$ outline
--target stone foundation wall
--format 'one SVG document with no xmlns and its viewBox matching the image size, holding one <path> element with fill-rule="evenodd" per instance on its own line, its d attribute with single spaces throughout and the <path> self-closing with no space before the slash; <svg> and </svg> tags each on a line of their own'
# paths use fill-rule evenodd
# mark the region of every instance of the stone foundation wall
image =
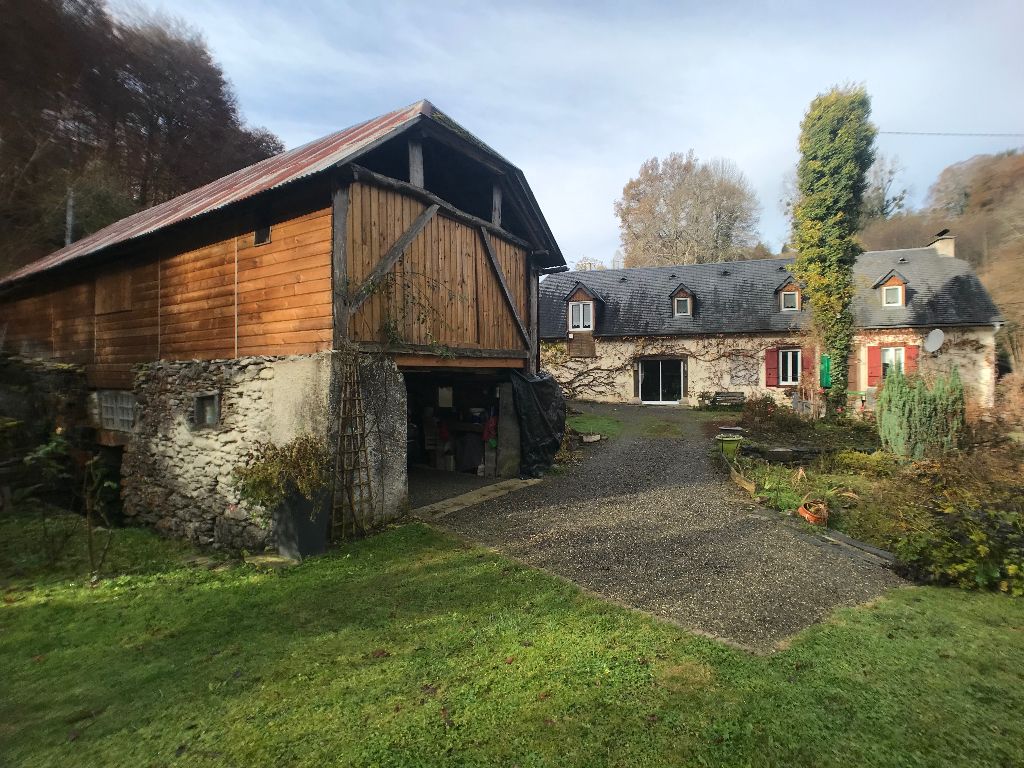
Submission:
<svg viewBox="0 0 1024 768">
<path fill-rule="evenodd" d="M 280 445 L 305 432 L 330 437 L 338 363 L 333 353 L 291 357 L 248 357 L 230 360 L 158 362 L 140 366 L 135 379 L 136 421 L 122 464 L 122 490 L 126 517 L 164 533 L 205 546 L 256 551 L 271 545 L 274 539 L 264 512 L 248 508 L 239 498 L 233 485 L 233 472 L 256 442 L 267 441 Z M 391 360 L 377 359 L 362 361 L 363 385 L 377 523 L 396 516 L 405 511 L 405 396 L 402 378 Z M 194 415 L 196 395 L 219 393 L 221 418 L 216 426 L 196 427 Z"/>
</svg>

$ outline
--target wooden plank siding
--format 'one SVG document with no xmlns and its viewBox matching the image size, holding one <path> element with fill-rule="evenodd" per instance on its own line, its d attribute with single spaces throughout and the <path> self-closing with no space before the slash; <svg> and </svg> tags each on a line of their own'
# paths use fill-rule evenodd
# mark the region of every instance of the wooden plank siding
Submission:
<svg viewBox="0 0 1024 768">
<path fill-rule="evenodd" d="M 91 385 L 104 388 L 131 388 L 133 364 L 161 359 L 213 359 L 252 355 L 305 354 L 332 347 L 331 212 L 327 207 L 272 223 L 271 242 L 256 247 L 251 229 L 184 252 L 143 256 L 128 263 L 107 264 L 45 288 L 34 286 L 14 299 L 0 299 L 0 332 L 4 349 L 26 355 L 85 365 Z"/>
<path fill-rule="evenodd" d="M 0 339 L 4 350 L 85 365 L 92 386 L 107 388 L 131 388 L 133 365 L 146 361 L 232 358 L 237 356 L 304 354 L 330 349 L 334 342 L 334 284 L 332 210 L 329 194 L 296 199 L 273 220 L 270 243 L 255 246 L 249 213 L 234 214 L 149 241 L 110 260 L 33 282 L 0 299 Z M 486 252 L 480 228 L 441 207 L 349 318 L 348 336 L 352 341 L 399 347 L 406 366 L 438 364 L 429 347 L 477 351 L 465 365 L 526 367 L 529 352 Z M 350 300 L 381 261 L 430 205 L 404 192 L 357 179 L 349 184 L 344 231 L 338 233 L 346 253 L 345 286 Z M 530 327 L 527 249 L 491 231 L 488 239 L 521 322 Z"/>
<path fill-rule="evenodd" d="M 500 284 L 489 264 L 480 231 L 439 211 L 412 242 L 385 279 L 357 309 L 350 322 L 350 338 L 356 342 L 443 346 L 451 349 L 528 350 L 505 303 Z M 389 249 L 428 207 L 425 203 L 392 190 L 356 181 L 349 188 L 350 207 L 348 221 L 348 274 L 353 291 L 363 284 Z M 491 243 L 520 317 L 527 325 L 527 257 L 525 249 L 492 234 Z M 479 358 L 475 365 L 487 367 L 487 358 Z M 409 365 L 420 358 L 402 358 Z"/>
</svg>

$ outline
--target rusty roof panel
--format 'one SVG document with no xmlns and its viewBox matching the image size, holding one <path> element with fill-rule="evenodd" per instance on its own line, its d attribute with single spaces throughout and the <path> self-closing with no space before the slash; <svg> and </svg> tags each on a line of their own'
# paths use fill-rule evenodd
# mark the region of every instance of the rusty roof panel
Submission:
<svg viewBox="0 0 1024 768">
<path fill-rule="evenodd" d="M 201 187 L 118 221 L 66 247 L 21 268 L 0 279 L 1 288 L 39 273 L 177 223 L 193 218 L 319 172 L 350 159 L 379 140 L 402 128 L 422 115 L 429 115 L 434 111 L 432 105 L 425 100 L 329 135 L 244 168 Z"/>
</svg>

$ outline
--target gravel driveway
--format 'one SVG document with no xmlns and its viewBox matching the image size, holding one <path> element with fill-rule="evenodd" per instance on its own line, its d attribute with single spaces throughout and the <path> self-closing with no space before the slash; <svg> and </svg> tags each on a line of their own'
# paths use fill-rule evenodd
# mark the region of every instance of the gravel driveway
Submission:
<svg viewBox="0 0 1024 768">
<path fill-rule="evenodd" d="M 701 432 L 703 414 L 677 408 L 573 404 L 585 412 L 610 416 L 625 423 L 622 435 L 585 448 L 582 463 L 519 492 L 450 514 L 437 523 L 460 535 L 567 578 L 594 592 L 692 629 L 761 652 L 772 650 L 778 643 L 824 617 L 837 606 L 863 603 L 904 582 L 876 562 L 828 542 L 802 524 L 756 505 L 715 468 L 710 457 L 711 440 Z"/>
</svg>

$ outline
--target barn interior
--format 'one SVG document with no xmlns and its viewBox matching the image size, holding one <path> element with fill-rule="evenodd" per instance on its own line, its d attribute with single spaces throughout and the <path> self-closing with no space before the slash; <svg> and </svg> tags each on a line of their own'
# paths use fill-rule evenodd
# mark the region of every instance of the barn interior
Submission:
<svg viewBox="0 0 1024 768">
<path fill-rule="evenodd" d="M 403 370 L 407 393 L 408 423 L 408 484 L 410 508 L 415 509 L 506 479 L 519 476 L 519 427 L 514 404 L 510 373 L 499 369 Z"/>
</svg>

